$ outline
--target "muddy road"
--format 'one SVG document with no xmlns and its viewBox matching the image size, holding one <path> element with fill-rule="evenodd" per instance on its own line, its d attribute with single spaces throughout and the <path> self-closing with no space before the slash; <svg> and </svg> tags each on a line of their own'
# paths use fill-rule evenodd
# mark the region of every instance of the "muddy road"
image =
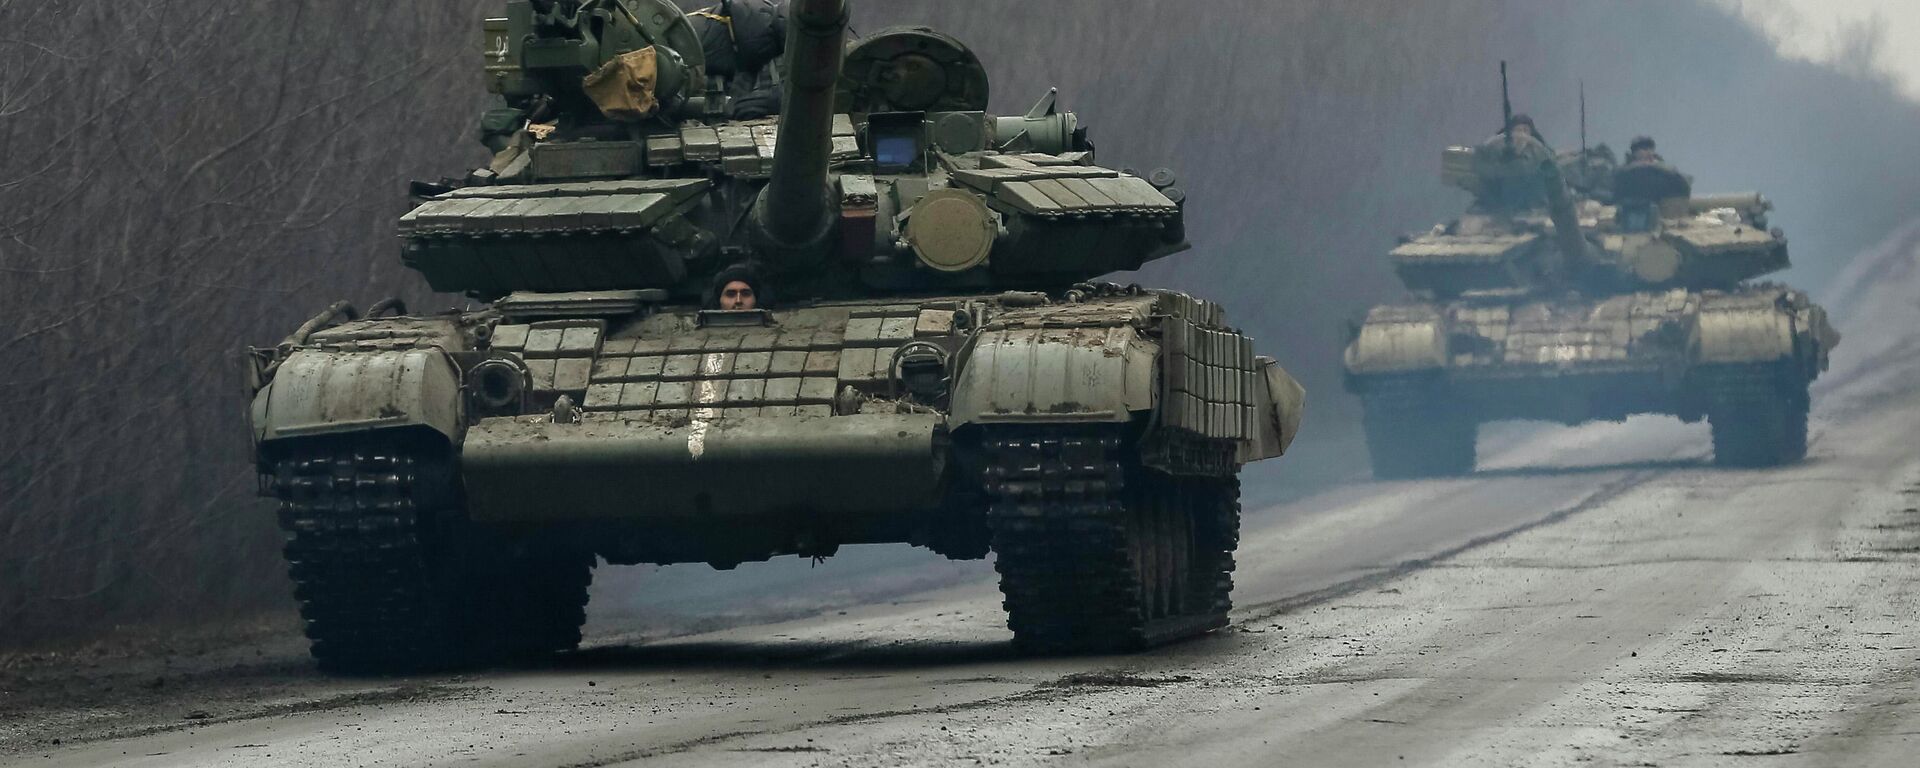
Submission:
<svg viewBox="0 0 1920 768">
<path fill-rule="evenodd" d="M 1776 472 L 1713 469 L 1705 427 L 1651 418 L 1575 429 L 1497 428 L 1484 439 L 1482 471 L 1464 480 L 1355 484 L 1247 515 L 1233 627 L 1204 639 L 1136 656 L 1029 660 L 1012 655 L 989 567 L 954 567 L 928 588 L 880 565 L 862 580 L 901 583 L 890 600 L 658 641 L 599 631 L 584 651 L 548 667 L 390 680 L 327 679 L 310 671 L 291 638 L 204 656 L 198 669 L 143 685 L 134 673 L 63 686 L 57 679 L 12 684 L 0 700 L 0 763 L 39 766 L 453 766 L 1102 764 L 1107 765 L 1906 765 L 1920 742 L 1920 384 L 1919 232 L 1908 232 L 1838 281 L 1850 347 L 1817 392 L 1810 460 Z"/>
</svg>

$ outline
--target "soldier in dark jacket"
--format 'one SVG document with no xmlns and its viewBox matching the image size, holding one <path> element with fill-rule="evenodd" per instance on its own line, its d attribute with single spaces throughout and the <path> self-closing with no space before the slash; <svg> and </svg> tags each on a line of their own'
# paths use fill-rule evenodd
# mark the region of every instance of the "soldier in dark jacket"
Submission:
<svg viewBox="0 0 1920 768">
<path fill-rule="evenodd" d="M 1664 163 L 1664 158 L 1658 153 L 1656 142 L 1652 137 L 1643 135 L 1631 140 L 1628 163 Z"/>
<path fill-rule="evenodd" d="M 690 13 L 689 17 L 700 37 L 709 77 L 725 77 L 732 100 L 731 117 L 738 119 L 754 119 L 777 114 L 780 108 L 781 92 L 777 68 L 786 42 L 786 9 L 784 0 L 722 0 L 718 5 Z"/>
<path fill-rule="evenodd" d="M 1627 161 L 1615 174 L 1613 185 L 1615 196 L 1621 200 L 1656 203 L 1666 200 L 1689 197 L 1691 193 L 1691 179 L 1666 162 L 1658 152 L 1654 139 L 1648 136 L 1639 136 L 1632 141 Z"/>
</svg>

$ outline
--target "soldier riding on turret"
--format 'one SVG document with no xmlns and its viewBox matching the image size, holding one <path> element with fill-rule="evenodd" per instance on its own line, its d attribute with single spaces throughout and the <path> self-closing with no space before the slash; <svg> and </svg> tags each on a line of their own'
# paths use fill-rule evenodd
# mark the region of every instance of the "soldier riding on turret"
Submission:
<svg viewBox="0 0 1920 768">
<path fill-rule="evenodd" d="M 778 66 L 786 44 L 787 11 L 784 0 L 723 0 L 717 5 L 689 13 L 688 17 L 698 34 L 705 57 L 708 76 L 726 79 L 731 102 L 730 118 L 743 120 L 763 118 L 779 113 L 782 99 L 781 76 Z"/>
<path fill-rule="evenodd" d="M 1645 231 L 1653 227 L 1663 215 L 1671 218 L 1685 215 L 1692 192 L 1691 179 L 1666 162 L 1658 153 L 1654 139 L 1648 136 L 1639 136 L 1632 141 L 1627 162 L 1614 173 L 1612 188 L 1617 207 L 1616 222 L 1622 230 L 1632 232 Z"/>
<path fill-rule="evenodd" d="M 1533 119 L 1525 113 L 1520 113 L 1512 116 L 1504 129 L 1489 141 L 1504 141 L 1509 135 L 1517 139 L 1530 138 L 1545 145 L 1546 143 Z"/>
<path fill-rule="evenodd" d="M 1514 114 L 1504 129 L 1488 139 L 1473 153 L 1474 169 L 1479 188 L 1475 192 L 1474 212 L 1497 215 L 1510 215 L 1539 210 L 1547 204 L 1547 189 L 1539 171 L 1542 164 L 1553 161 L 1554 154 L 1541 137 L 1532 119 L 1524 114 Z"/>
</svg>

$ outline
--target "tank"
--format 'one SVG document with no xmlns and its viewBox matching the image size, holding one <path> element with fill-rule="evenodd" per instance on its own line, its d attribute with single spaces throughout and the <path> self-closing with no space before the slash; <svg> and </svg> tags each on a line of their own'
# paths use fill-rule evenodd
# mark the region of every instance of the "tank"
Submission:
<svg viewBox="0 0 1920 768">
<path fill-rule="evenodd" d="M 278 500 L 289 565 L 315 658 L 340 671 L 405 669 L 565 651 L 576 645 L 595 564 L 706 563 L 720 570 L 775 557 L 826 558 L 847 544 L 907 543 L 959 560 L 995 555 L 1015 645 L 1039 653 L 1136 649 L 1205 632 L 1227 623 L 1242 464 L 1282 455 L 1298 430 L 1304 391 L 1205 298 L 1096 280 L 1186 250 L 1182 194 L 1167 171 L 1144 178 L 1098 165 L 1086 129 L 1049 94 L 1024 115 L 988 114 L 986 69 L 963 43 L 927 28 L 890 29 L 848 44 L 844 0 L 794 0 L 789 9 L 783 108 L 774 119 L 729 121 L 724 85 L 708 79 L 691 21 L 666 0 L 516 0 L 485 24 L 485 85 L 498 99 L 481 121 L 492 161 L 460 178 L 413 185 L 412 209 L 397 222 L 404 261 L 436 291 L 467 296 L 479 308 L 420 315 L 389 299 L 364 311 L 336 302 L 274 347 L 250 350 L 251 430 L 263 493 Z M 757 289 L 754 305 L 715 303 L 717 275 Z"/>
<path fill-rule="evenodd" d="M 1365 433 L 1375 476 L 1383 479 L 1458 475 L 1473 470 L 1479 424 L 1516 418 L 1572 424 L 1654 413 L 1710 422 L 1716 463 L 1727 466 L 1770 466 L 1799 460 L 1806 452 L 1810 383 L 1825 370 L 1839 335 L 1803 291 L 1753 280 L 1789 266 L 1787 239 L 1767 224 L 1771 204 L 1760 194 L 1694 196 L 1690 179 L 1658 160 L 1616 165 L 1605 147 L 1557 156 L 1531 137 L 1501 135 L 1477 147 L 1449 147 L 1443 154 L 1443 181 L 1471 192 L 1474 202 L 1465 216 L 1403 241 L 1390 256 L 1410 295 L 1404 302 L 1371 309 L 1345 351 L 1345 386 L 1362 399 Z"/>
</svg>

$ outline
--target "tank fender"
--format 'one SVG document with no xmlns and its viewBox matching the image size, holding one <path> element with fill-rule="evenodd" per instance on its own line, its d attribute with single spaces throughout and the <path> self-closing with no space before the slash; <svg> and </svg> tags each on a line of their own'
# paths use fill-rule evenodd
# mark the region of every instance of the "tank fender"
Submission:
<svg viewBox="0 0 1920 768">
<path fill-rule="evenodd" d="M 1431 308 L 1415 306 L 1411 307 L 1380 307 L 1372 311 L 1345 353 L 1345 366 L 1350 375 L 1364 375 L 1411 372 L 1443 368 L 1447 365 L 1448 353 L 1446 325 L 1442 316 Z"/>
<path fill-rule="evenodd" d="M 1795 358 L 1797 351 L 1795 314 L 1773 302 L 1756 302 L 1744 296 L 1732 301 L 1716 301 L 1711 298 L 1704 302 L 1698 320 L 1698 339 L 1697 362 L 1703 364 L 1749 364 L 1766 363 Z"/>
<path fill-rule="evenodd" d="M 1100 327 L 1010 327 L 985 330 L 976 338 L 960 368 L 952 392 L 952 423 L 956 428 L 972 424 L 1074 422 L 1126 422 L 1135 413 L 1153 408 L 1158 346 L 1129 324 Z"/>
<path fill-rule="evenodd" d="M 1828 370 L 1831 350 L 1839 344 L 1842 335 L 1831 325 L 1827 312 L 1823 308 L 1816 305 L 1807 304 L 1796 311 L 1796 321 L 1802 333 L 1802 357 L 1810 367 L 1809 374 L 1815 376 Z"/>
<path fill-rule="evenodd" d="M 268 384 L 253 397 L 250 420 L 256 445 L 297 438 L 414 427 L 429 428 L 457 444 L 464 430 L 460 377 L 454 361 L 439 348 L 372 351 L 297 350 L 287 357 Z"/>
<path fill-rule="evenodd" d="M 1304 412 L 1306 392 L 1303 386 L 1272 358 L 1261 355 L 1255 359 L 1266 387 L 1267 397 L 1257 404 L 1258 429 L 1239 460 L 1244 463 L 1284 455 L 1298 433 Z"/>
</svg>

